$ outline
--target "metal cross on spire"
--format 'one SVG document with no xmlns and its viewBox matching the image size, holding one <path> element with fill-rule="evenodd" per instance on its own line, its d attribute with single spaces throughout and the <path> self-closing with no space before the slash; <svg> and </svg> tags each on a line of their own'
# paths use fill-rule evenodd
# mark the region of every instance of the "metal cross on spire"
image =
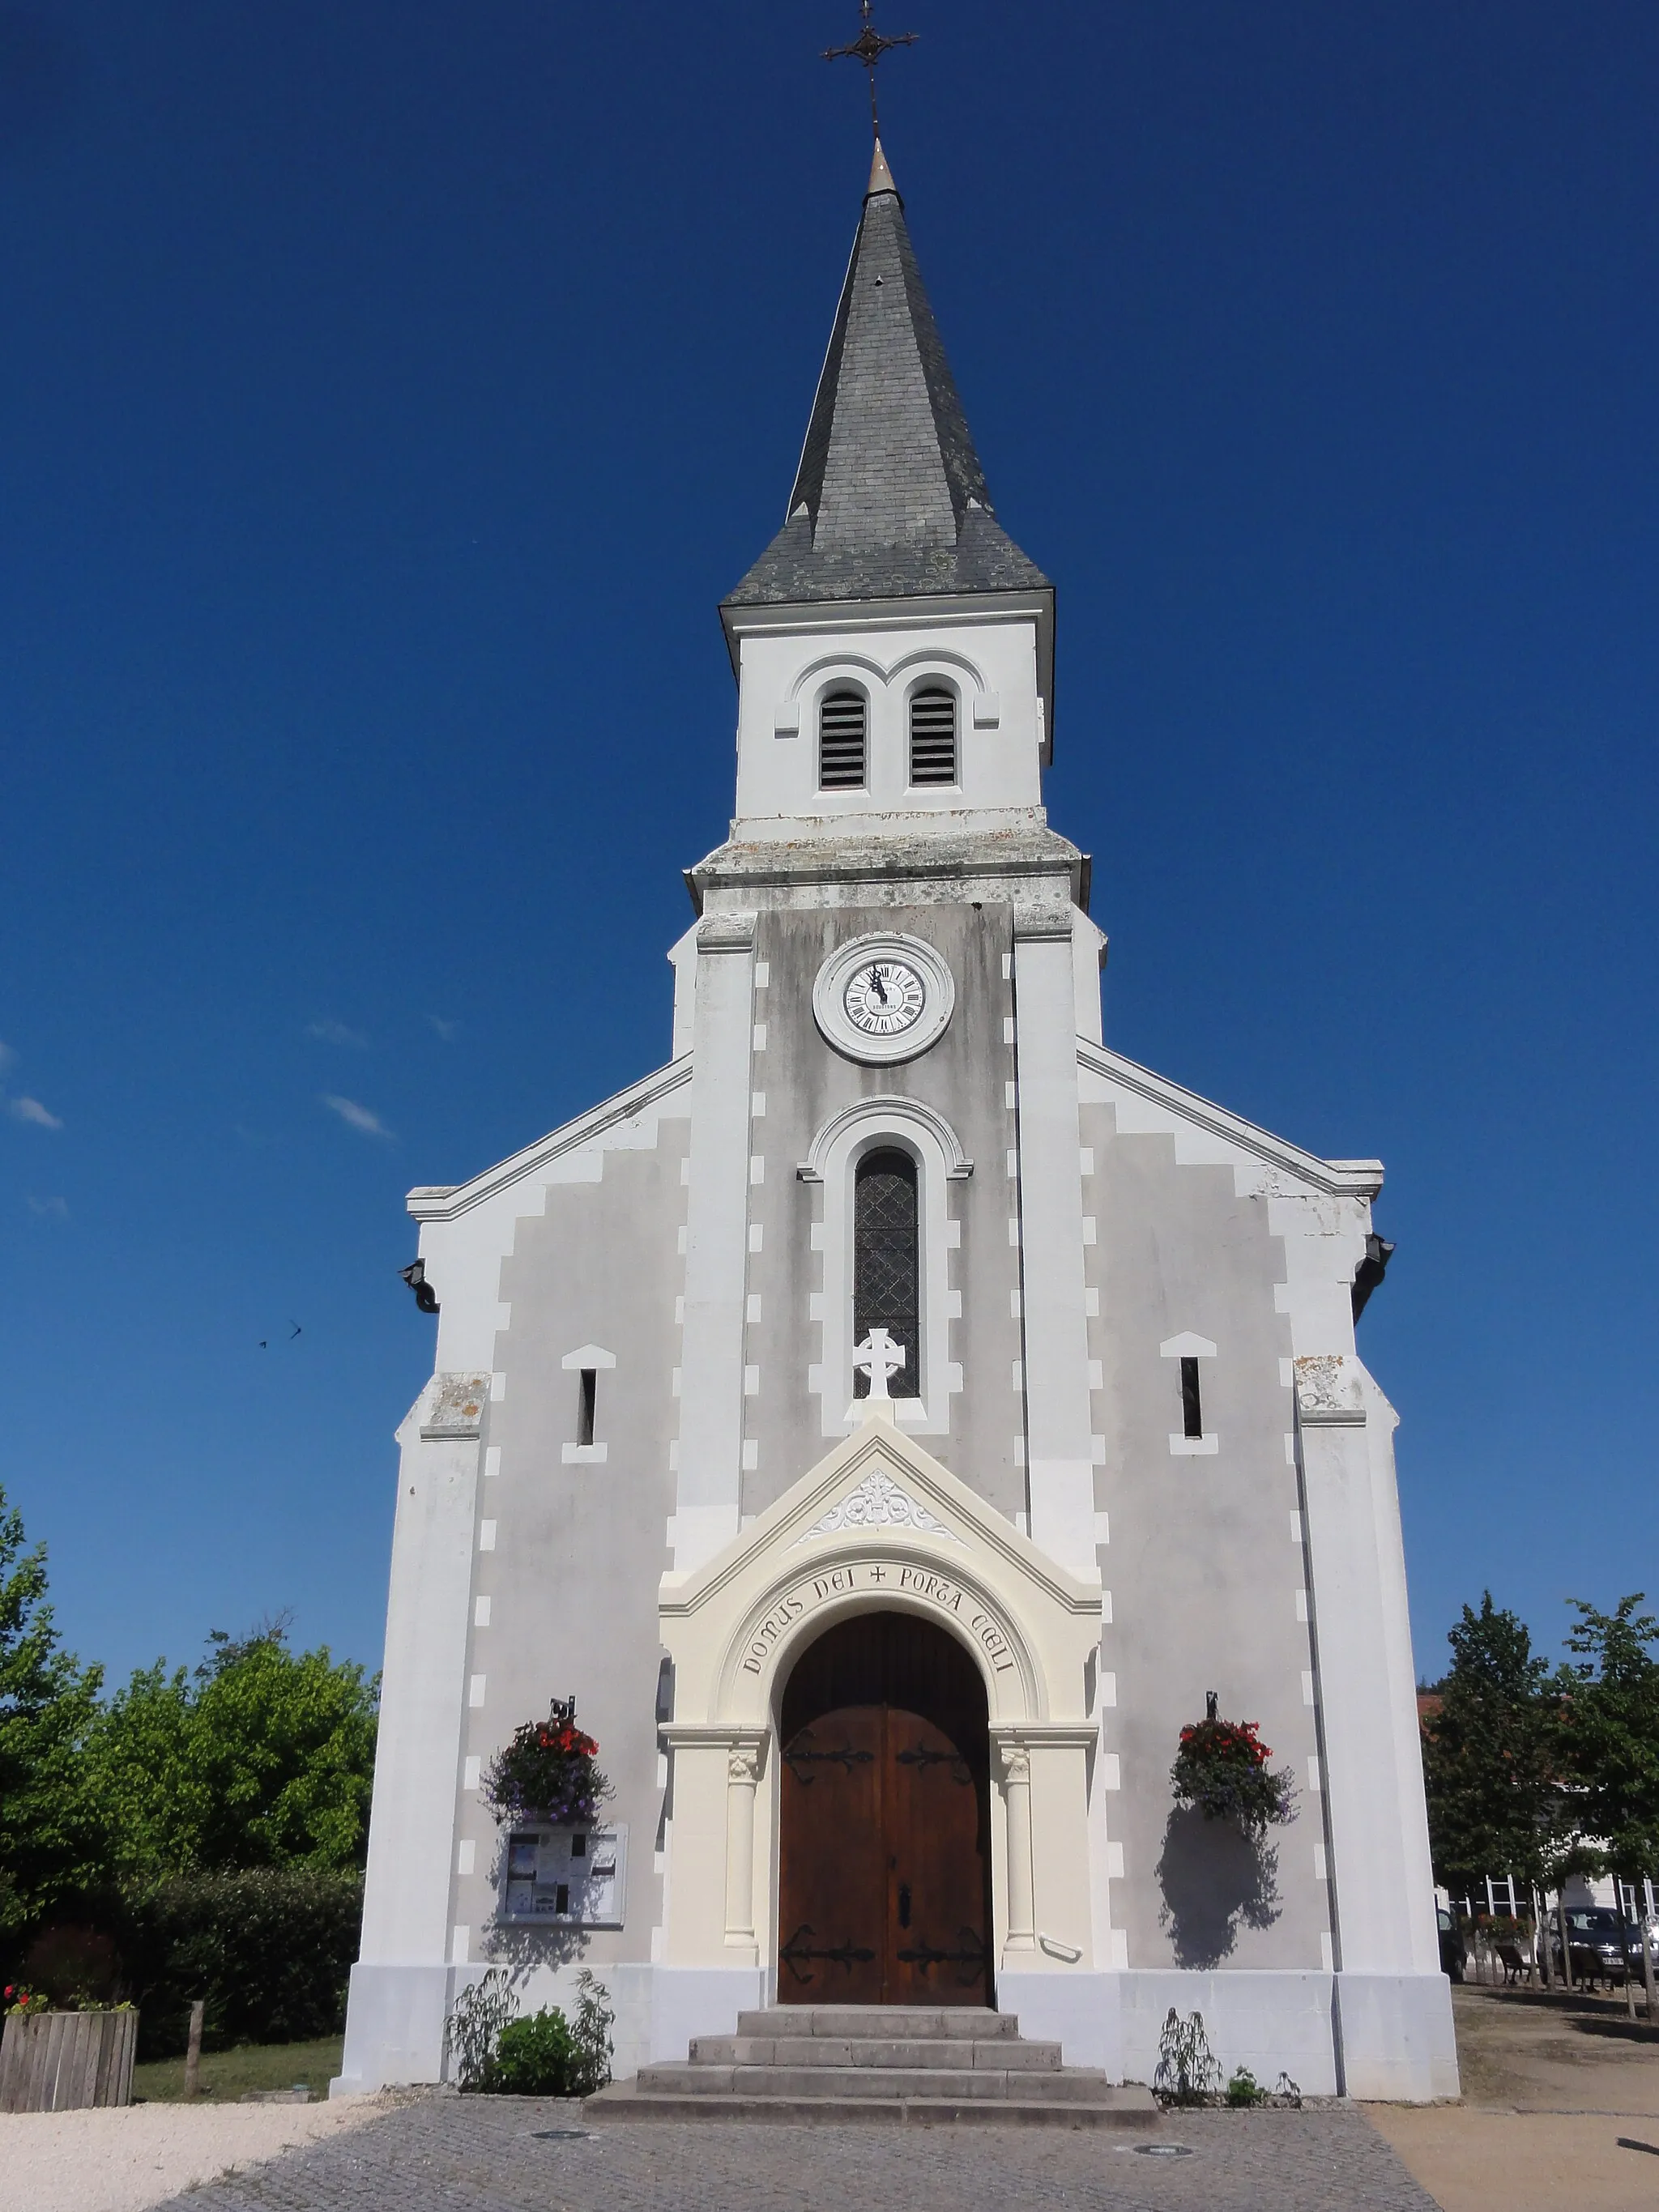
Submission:
<svg viewBox="0 0 1659 2212">
<path fill-rule="evenodd" d="M 877 32 L 872 21 L 872 0 L 860 0 L 862 29 L 858 39 L 847 46 L 823 51 L 823 58 L 854 58 L 864 65 L 867 72 L 873 137 L 879 142 L 876 71 L 878 62 L 886 52 L 896 47 L 916 43 L 918 34 L 913 32 L 890 36 Z"/>
</svg>

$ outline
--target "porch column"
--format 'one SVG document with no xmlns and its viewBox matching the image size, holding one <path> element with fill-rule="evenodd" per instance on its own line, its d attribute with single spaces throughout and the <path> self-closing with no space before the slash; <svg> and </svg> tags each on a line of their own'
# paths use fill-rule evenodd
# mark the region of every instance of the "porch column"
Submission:
<svg viewBox="0 0 1659 2212">
<path fill-rule="evenodd" d="M 1030 1752 L 1023 1744 L 1004 1741 L 999 1744 L 1006 1820 L 1006 1863 L 1007 1899 L 1006 1951 L 1031 1950 L 1035 1943 L 1035 1930 Z"/>
<path fill-rule="evenodd" d="M 755 1800 L 762 1767 L 764 1735 L 739 1737 L 731 1747 L 727 1762 L 726 1922 L 725 1938 L 727 1946 L 753 1951 L 755 1944 L 753 1893 Z"/>
</svg>

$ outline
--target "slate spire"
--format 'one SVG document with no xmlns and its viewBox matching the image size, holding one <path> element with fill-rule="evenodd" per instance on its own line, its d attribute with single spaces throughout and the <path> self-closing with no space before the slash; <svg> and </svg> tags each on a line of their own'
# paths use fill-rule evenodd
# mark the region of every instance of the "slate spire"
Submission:
<svg viewBox="0 0 1659 2212">
<path fill-rule="evenodd" d="M 730 606 L 1048 588 L 1048 581 L 996 522 L 981 465 L 919 271 L 896 186 L 878 138 L 868 188 L 783 528 L 725 603 Z"/>
</svg>

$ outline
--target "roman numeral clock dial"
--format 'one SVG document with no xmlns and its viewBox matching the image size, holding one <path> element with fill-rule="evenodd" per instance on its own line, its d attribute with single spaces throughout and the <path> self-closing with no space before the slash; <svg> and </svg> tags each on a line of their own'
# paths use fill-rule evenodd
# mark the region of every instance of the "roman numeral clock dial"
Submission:
<svg viewBox="0 0 1659 2212">
<path fill-rule="evenodd" d="M 922 978 L 910 964 L 894 958 L 877 958 L 860 966 L 848 981 L 842 997 L 848 1019 L 863 1035 L 880 1038 L 893 1037 L 910 1029 L 921 1017 L 927 998 Z"/>
<path fill-rule="evenodd" d="M 950 1023 L 956 990 L 950 966 L 936 948 L 915 936 L 884 932 L 849 939 L 830 953 L 819 969 L 811 994 L 814 1018 L 825 1041 L 845 1057 L 867 1066 L 892 1065 L 918 1058 L 936 1042 Z"/>
</svg>

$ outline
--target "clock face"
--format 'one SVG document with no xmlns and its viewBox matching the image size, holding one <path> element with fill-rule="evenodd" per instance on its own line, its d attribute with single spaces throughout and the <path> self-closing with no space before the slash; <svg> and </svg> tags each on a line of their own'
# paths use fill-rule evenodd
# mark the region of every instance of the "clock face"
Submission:
<svg viewBox="0 0 1659 2212">
<path fill-rule="evenodd" d="M 926 1000 L 926 988 L 918 970 L 902 960 L 878 956 L 860 965 L 848 981 L 842 996 L 846 1016 L 858 1032 L 873 1037 L 893 1037 L 910 1029 L 921 1017 Z"/>
</svg>

